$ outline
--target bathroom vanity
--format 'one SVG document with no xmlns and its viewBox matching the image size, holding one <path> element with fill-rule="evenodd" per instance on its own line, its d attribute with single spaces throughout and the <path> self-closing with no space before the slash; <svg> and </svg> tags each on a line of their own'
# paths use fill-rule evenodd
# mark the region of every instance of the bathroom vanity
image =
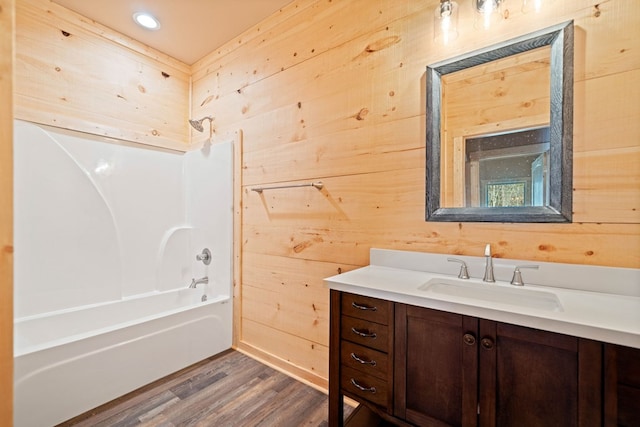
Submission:
<svg viewBox="0 0 640 427">
<path fill-rule="evenodd" d="M 538 263 L 538 270 L 522 270 L 524 286 L 509 285 L 516 266 L 535 264 L 527 261 L 494 259 L 496 283 L 483 283 L 484 260 L 480 257 L 457 257 L 467 265 L 471 279 L 457 279 L 458 266 L 442 255 L 372 249 L 370 266 L 326 279 L 331 295 L 330 372 L 330 426 L 341 426 L 343 395 L 361 404 L 345 425 L 369 425 L 464 426 L 506 426 L 551 425 L 575 426 L 640 425 L 640 413 L 637 409 L 640 392 L 640 270 Z M 365 424 L 359 423 L 358 416 L 368 418 Z"/>
</svg>

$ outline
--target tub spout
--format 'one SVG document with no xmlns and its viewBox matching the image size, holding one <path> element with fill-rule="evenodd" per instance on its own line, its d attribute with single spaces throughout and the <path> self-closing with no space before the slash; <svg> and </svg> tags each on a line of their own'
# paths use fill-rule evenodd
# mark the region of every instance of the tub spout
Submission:
<svg viewBox="0 0 640 427">
<path fill-rule="evenodd" d="M 199 279 L 196 279 L 194 278 L 189 286 L 189 288 L 196 288 L 197 285 L 202 283 L 207 284 L 209 280 L 207 276 L 204 277 Z"/>
</svg>

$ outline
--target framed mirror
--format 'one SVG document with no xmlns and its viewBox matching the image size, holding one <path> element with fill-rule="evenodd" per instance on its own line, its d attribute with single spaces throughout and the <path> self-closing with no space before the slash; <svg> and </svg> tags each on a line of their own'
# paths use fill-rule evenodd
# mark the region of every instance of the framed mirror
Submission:
<svg viewBox="0 0 640 427">
<path fill-rule="evenodd" d="M 481 222 L 571 222 L 572 214 L 573 58 L 573 22 L 568 22 L 435 64 L 427 67 L 426 221 Z"/>
</svg>

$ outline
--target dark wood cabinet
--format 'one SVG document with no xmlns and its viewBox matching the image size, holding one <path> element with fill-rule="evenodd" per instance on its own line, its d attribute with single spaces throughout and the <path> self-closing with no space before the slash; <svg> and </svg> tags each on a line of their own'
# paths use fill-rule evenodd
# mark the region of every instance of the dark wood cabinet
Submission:
<svg viewBox="0 0 640 427">
<path fill-rule="evenodd" d="M 380 300 L 367 301 L 350 294 L 331 290 L 331 317 L 329 426 L 342 426 L 342 395 L 348 396 L 365 405 L 371 413 L 397 425 L 430 426 L 577 426 L 640 426 L 640 350 L 608 344 L 567 335 L 436 310 Z M 381 306 L 384 314 L 374 322 L 368 310 L 352 311 L 353 301 L 366 307 Z M 366 340 L 366 336 L 374 333 L 387 347 Z M 353 386 L 352 378 L 364 390 Z M 352 327 L 365 336 L 353 332 Z"/>
<path fill-rule="evenodd" d="M 395 319 L 396 334 L 395 353 L 395 415 L 419 426 L 576 426 L 601 425 L 599 393 L 587 393 L 586 390 L 600 390 L 600 343 L 570 336 L 434 310 L 398 304 Z"/>
<path fill-rule="evenodd" d="M 474 425 L 477 417 L 477 321 L 461 315 L 426 309 L 397 303 L 395 315 L 396 343 L 395 347 L 394 380 L 395 389 L 394 412 L 396 416 L 417 425 L 432 426 L 451 426 Z"/>
<path fill-rule="evenodd" d="M 612 427 L 617 426 L 624 427 L 635 427 L 640 426 L 640 350 L 623 346 L 609 344 L 605 344 L 604 358 L 605 384 L 604 402 L 605 414 L 605 427 Z"/>
<path fill-rule="evenodd" d="M 479 319 L 479 408 L 478 425 L 483 426 L 600 426 L 602 417 L 601 402 L 601 344 L 591 340 L 497 322 Z"/>
<path fill-rule="evenodd" d="M 329 384 L 331 398 L 329 403 L 330 425 L 341 425 L 343 416 L 342 411 L 343 395 L 364 403 L 381 412 L 392 414 L 393 384 L 393 371 L 392 367 L 394 334 L 393 325 L 393 315 L 394 305 L 389 301 L 335 291 L 331 291 L 330 379 Z"/>
</svg>

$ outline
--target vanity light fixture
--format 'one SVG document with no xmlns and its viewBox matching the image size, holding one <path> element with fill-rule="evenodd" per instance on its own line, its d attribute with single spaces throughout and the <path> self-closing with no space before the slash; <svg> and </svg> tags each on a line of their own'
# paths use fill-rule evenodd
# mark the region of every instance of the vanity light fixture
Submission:
<svg viewBox="0 0 640 427">
<path fill-rule="evenodd" d="M 475 23 L 476 28 L 488 29 L 492 23 L 501 18 L 501 5 L 504 0 L 472 0 L 477 13 Z"/>
<path fill-rule="evenodd" d="M 440 42 L 445 45 L 449 43 L 449 41 L 456 39 L 458 35 L 457 27 L 458 17 L 458 6 L 457 2 L 450 0 L 440 0 L 440 4 L 436 8 L 434 12 L 434 40 Z"/>
<path fill-rule="evenodd" d="M 140 26 L 146 29 L 151 30 L 158 30 L 160 27 L 160 22 L 154 16 L 147 12 L 134 12 L 133 17 L 134 21 Z"/>
<path fill-rule="evenodd" d="M 457 2 L 453 0 L 440 0 L 434 11 L 433 17 L 434 21 L 434 42 L 446 45 L 450 42 L 458 37 L 458 12 L 459 6 Z M 508 0 L 469 0 L 474 11 L 474 28 L 481 30 L 487 30 L 494 24 L 501 20 L 503 16 L 503 7 Z M 538 13 L 547 7 L 556 0 L 521 0 L 521 9 L 523 13 Z"/>
</svg>

